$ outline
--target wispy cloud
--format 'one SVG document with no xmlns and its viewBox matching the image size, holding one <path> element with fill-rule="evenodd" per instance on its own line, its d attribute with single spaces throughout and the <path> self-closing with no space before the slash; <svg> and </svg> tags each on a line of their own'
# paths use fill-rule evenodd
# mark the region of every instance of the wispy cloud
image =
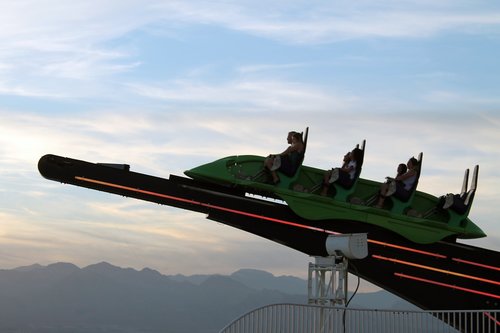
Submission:
<svg viewBox="0 0 500 333">
<path fill-rule="evenodd" d="M 251 65 L 241 66 L 235 70 L 240 73 L 245 74 L 264 72 L 281 71 L 291 69 L 306 67 L 308 66 L 308 64 L 302 63 L 293 63 L 289 64 L 263 64 Z"/>
<path fill-rule="evenodd" d="M 335 108 L 346 108 L 356 100 L 356 96 L 344 96 L 322 88 L 300 83 L 280 80 L 253 80 L 245 79 L 217 84 L 195 80 L 191 81 L 185 80 L 161 83 L 153 85 L 141 84 L 129 84 L 130 89 L 136 94 L 149 98 L 175 102 L 204 103 L 208 105 L 248 107 L 258 110 L 291 111 L 300 111 L 309 109 L 320 110 Z"/>
<path fill-rule="evenodd" d="M 117 41 L 129 32 L 163 30 L 166 35 L 193 25 L 210 25 L 287 43 L 323 44 L 340 40 L 381 37 L 385 38 L 418 37 L 427 37 L 447 31 L 458 31 L 469 33 L 490 31 L 497 34 L 500 28 L 500 15 L 486 9 L 481 12 L 475 7 L 470 9 L 466 2 L 448 2 L 444 4 L 423 3 L 408 1 L 398 5 L 391 1 L 375 5 L 367 0 L 354 4 L 348 1 L 322 1 L 315 3 L 301 1 L 283 2 L 273 5 L 263 2 L 229 2 L 141 1 L 132 0 L 99 2 L 95 1 L 73 1 L 69 3 L 56 0 L 14 2 L 3 4 L 0 16 L 0 37 L 2 41 L 2 49 L 0 53 L 0 67 L 4 75 L 2 93 L 26 96 L 54 96 L 55 92 L 44 92 L 40 86 L 25 84 L 27 77 L 79 80 L 97 79 L 131 70 L 141 65 L 141 61 L 136 59 L 133 45 Z M 247 71 L 259 68 L 241 67 Z"/>
<path fill-rule="evenodd" d="M 431 91 L 427 94 L 423 96 L 423 100 L 430 102 L 435 105 L 440 104 L 453 105 L 457 105 L 457 109 L 460 110 L 468 109 L 476 107 L 485 107 L 496 108 L 500 103 L 500 97 L 487 97 L 479 96 L 471 94 L 467 94 L 461 93 L 457 91 L 445 91 L 441 90 L 439 91 Z"/>
<path fill-rule="evenodd" d="M 10 188 L 15 184 L 16 191 L 10 190 L 0 206 L 0 238 L 3 247 L 0 262 L 5 268 L 37 262 L 44 264 L 59 261 L 70 261 L 82 266 L 105 260 L 121 265 L 139 268 L 149 266 L 166 273 L 230 273 L 231 267 L 251 267 L 268 269 L 276 273 L 303 273 L 307 259 L 304 255 L 238 230 L 208 221 L 201 215 L 101 193 L 97 195 L 91 191 L 48 182 L 35 173 L 36 158 L 54 148 L 62 155 L 97 161 L 118 161 L 131 163 L 134 170 L 164 177 L 190 167 L 230 154 L 251 153 L 264 154 L 284 146 L 284 135 L 288 129 L 307 125 L 311 127 L 309 149 L 305 164 L 326 168 L 340 161 L 343 152 L 363 138 L 368 139 L 368 150 L 362 177 L 381 180 L 392 173 L 397 163 L 422 150 L 425 160 L 420 189 L 436 195 L 459 189 L 464 168 L 479 163 L 486 182 L 481 182 L 472 217 L 488 232 L 492 231 L 494 241 L 496 220 L 488 218 L 496 215 L 498 210 L 494 204 L 500 180 L 496 166 L 499 116 L 495 113 L 472 114 L 438 113 L 399 114 L 323 112 L 291 113 L 274 126 L 262 125 L 279 114 L 228 112 L 218 114 L 198 112 L 179 115 L 174 124 L 169 114 L 150 112 L 122 116 L 117 113 L 105 114 L 79 114 L 59 119 L 32 115 L 10 115 L 6 126 L 0 128 L 0 146 L 4 148 L 11 142 L 27 140 L 5 153 L 0 153 L 0 190 Z M 433 130 L 429 124 L 439 124 L 439 130 Z M 490 239 L 486 244 L 494 249 L 495 243 Z M 283 263 L 282 256 L 289 258 L 289 263 Z"/>
<path fill-rule="evenodd" d="M 495 217 L 500 214 L 495 204 L 500 186 L 498 98 L 494 94 L 451 87 L 442 81 L 461 81 L 463 73 L 454 72 L 457 67 L 432 64 L 421 71 L 397 73 L 410 83 L 416 80 L 422 87 L 405 96 L 396 85 L 384 86 L 383 79 L 400 58 L 399 68 L 415 64 L 403 55 L 389 52 L 373 57 L 381 41 L 428 39 L 445 34 L 499 35 L 499 17 L 488 2 L 457 1 L 281 1 L 270 3 L 266 1 L 154 1 L 124 0 L 96 1 L 25 0 L 4 3 L 0 12 L 0 94 L 4 96 L 0 110 L 0 215 L 1 265 L 71 261 L 83 266 L 105 260 L 124 266 L 150 266 L 165 272 L 225 272 L 226 267 L 272 268 L 274 272 L 304 271 L 305 257 L 279 245 L 204 219 L 203 215 L 156 206 L 45 181 L 37 172 L 36 163 L 43 154 L 50 153 L 96 162 L 130 163 L 134 171 L 164 177 L 223 156 L 238 154 L 262 155 L 283 150 L 287 130 L 311 128 L 306 164 L 326 169 L 337 164 L 347 149 L 366 138 L 368 147 L 362 176 L 380 181 L 393 173 L 396 164 L 423 150 L 425 163 L 420 188 L 435 195 L 459 188 L 464 168 L 481 164 L 480 188 L 474 210 L 486 230 L 498 234 Z M 264 49 L 252 58 L 241 52 L 236 62 L 233 57 L 207 59 L 205 51 L 221 34 L 232 42 L 255 43 Z M 181 49 L 175 62 L 162 58 L 176 47 Z M 364 41 L 360 43 L 332 44 L 344 40 Z M 373 77 L 359 76 L 365 71 L 374 71 Z M 431 79 L 440 82 L 435 86 L 427 85 Z M 193 56 L 192 45 L 200 54 Z M 364 83 L 358 86 L 350 85 L 354 81 Z"/>
<path fill-rule="evenodd" d="M 348 1 L 322 1 L 313 3 L 302 1 L 283 2 L 273 5 L 258 1 L 248 2 L 242 1 L 237 3 L 169 2 L 170 3 L 158 5 L 166 13 L 176 13 L 169 15 L 169 19 L 192 23 L 211 24 L 285 42 L 300 43 L 325 43 L 354 38 L 392 37 L 427 37 L 434 34 L 455 29 L 472 33 L 481 30 L 485 26 L 492 26 L 497 32 L 500 25 L 500 15 L 487 11 L 479 12 L 476 5 L 469 9 L 465 2 L 452 2 L 440 3 L 408 1 L 402 2 L 387 1 L 374 3 L 370 1 L 359 1 L 355 3 Z"/>
</svg>

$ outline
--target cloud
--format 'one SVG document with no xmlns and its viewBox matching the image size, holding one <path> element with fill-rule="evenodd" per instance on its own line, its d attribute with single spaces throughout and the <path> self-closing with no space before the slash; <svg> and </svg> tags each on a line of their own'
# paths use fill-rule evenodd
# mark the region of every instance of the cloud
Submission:
<svg viewBox="0 0 500 333">
<path fill-rule="evenodd" d="M 283 247 L 270 241 L 264 240 L 239 230 L 206 220 L 202 214 L 192 213 L 106 195 L 102 195 L 103 201 L 81 201 L 81 191 L 74 192 L 67 185 L 62 196 L 57 196 L 58 205 L 48 204 L 50 197 L 40 203 L 46 207 L 37 208 L 30 204 L 38 213 L 30 215 L 20 212 L 0 212 L 0 239 L 2 246 L 0 261 L 3 268 L 31 264 L 35 262 L 44 264 L 67 260 L 81 266 L 105 260 L 124 266 L 137 268 L 148 267 L 155 268 L 166 274 L 229 273 L 240 267 L 251 267 L 273 270 L 274 264 L 276 271 L 290 274 L 290 266 L 296 266 L 296 271 L 303 274 L 306 268 L 305 262 L 306 256 Z M 72 206 L 71 201 L 84 203 L 80 208 L 70 212 L 63 208 Z M 53 212 L 50 216 L 40 213 L 48 208 Z M 285 265 L 282 259 L 285 255 L 288 260 Z M 269 258 L 264 262 L 260 259 L 264 256 Z"/>
<path fill-rule="evenodd" d="M 307 67 L 310 65 L 303 63 L 291 63 L 289 64 L 264 64 L 252 65 L 240 66 L 242 67 L 235 69 L 240 73 L 245 74 L 254 73 L 274 71 L 276 70 L 280 71 L 298 68 Z"/>
<path fill-rule="evenodd" d="M 213 3 L 195 2 L 174 2 L 158 5 L 166 13 L 176 13 L 168 16 L 169 20 L 176 20 L 188 23 L 217 25 L 266 38 L 292 43 L 320 44 L 350 39 L 382 37 L 387 38 L 413 37 L 417 38 L 426 37 L 445 31 L 455 30 L 468 32 L 483 31 L 480 27 L 491 26 L 497 31 L 500 24 L 500 16 L 487 10 L 479 11 L 475 5 L 470 11 L 461 3 L 454 2 L 440 3 L 407 1 L 403 2 L 386 1 L 375 4 L 370 1 L 359 1 L 355 3 L 348 1 L 321 1 L 312 3 L 303 1 L 279 2 L 273 5 L 266 2 L 252 1 L 242 1 L 235 3 Z"/>
<path fill-rule="evenodd" d="M 125 46 L 112 46 L 107 43 L 147 24 L 153 15 L 140 14 L 148 9 L 134 1 L 111 1 L 103 5 L 97 1 L 76 1 L 71 3 L 55 0 L 44 0 L 40 1 L 22 1 L 3 4 L 0 16 L 0 37 L 3 49 L 0 53 L 0 70 L 4 79 L 0 83 L 0 94 L 8 95 L 53 98 L 78 95 L 74 91 L 82 91 L 82 86 L 74 81 L 101 80 L 112 75 L 129 71 L 139 66 L 140 62 L 131 58 L 133 51 Z"/>
<path fill-rule="evenodd" d="M 177 174 L 188 168 L 228 155 L 247 153 L 263 154 L 284 148 L 286 131 L 309 125 L 311 130 L 306 164 L 323 168 L 334 166 L 345 151 L 363 139 L 367 139 L 367 153 L 362 177 L 379 180 L 393 173 L 398 162 L 424 150 L 424 166 L 420 189 L 436 195 L 459 190 L 464 169 L 477 163 L 481 165 L 480 184 L 471 218 L 492 236 L 487 239 L 466 241 L 471 244 L 495 249 L 498 232 L 493 216 L 500 214 L 495 204 L 500 184 L 500 176 L 497 170 L 499 114 L 494 113 L 435 113 L 307 112 L 258 113 L 254 111 L 190 112 L 177 115 L 155 111 L 125 114 L 118 111 L 73 113 L 68 115 L 0 114 L 5 121 L 0 124 L 0 166 L 0 188 L 3 200 L 0 204 L 0 239 L 3 245 L 0 263 L 5 268 L 38 262 L 43 264 L 61 261 L 70 261 L 82 266 L 105 260 L 121 266 L 140 268 L 148 266 L 167 274 L 230 273 L 240 266 L 266 269 L 276 274 L 305 274 L 308 259 L 305 255 L 239 230 L 207 220 L 204 215 L 47 181 L 36 172 L 36 162 L 42 153 L 53 152 L 86 160 L 130 163 L 133 170 L 166 178 L 171 173 Z M 266 125 L 269 119 L 281 120 L 272 126 Z M 8 148 L 10 142 L 17 142 L 16 146 Z"/>
<path fill-rule="evenodd" d="M 480 163 L 480 186 L 471 217 L 494 236 L 483 243 L 493 248 L 499 235 L 494 216 L 500 214 L 495 204 L 500 186 L 500 176 L 497 172 L 499 131 L 498 99 L 482 93 L 462 92 L 445 87 L 424 89 L 403 97 L 395 93 L 396 88 L 379 87 L 375 81 L 370 89 L 342 85 L 340 80 L 322 80 L 324 60 L 308 56 L 280 60 L 242 57 L 241 62 L 224 62 L 224 69 L 206 59 L 176 66 L 174 72 L 151 77 L 141 71 L 158 49 L 142 49 L 142 39 L 153 36 L 154 46 L 174 40 L 190 46 L 193 26 L 234 33 L 238 38 L 253 37 L 287 51 L 306 52 L 340 40 L 429 38 L 444 33 L 498 33 L 498 16 L 491 10 L 464 2 L 406 1 L 362 2 L 342 1 L 292 1 L 272 3 L 261 1 L 215 2 L 155 1 L 87 1 L 65 2 L 54 0 L 7 2 L 0 13 L 0 76 L 0 94 L 6 96 L 0 110 L 0 238 L 3 245 L 0 263 L 7 266 L 68 260 L 82 266 L 105 260 L 121 266 L 152 267 L 168 273 L 229 272 L 227 267 L 252 267 L 268 269 L 276 273 L 305 272 L 307 257 L 282 246 L 235 229 L 206 220 L 205 216 L 50 182 L 40 177 L 35 166 L 42 154 L 51 153 L 94 162 L 130 163 L 132 170 L 165 178 L 219 157 L 237 154 L 266 154 L 284 149 L 286 132 L 310 127 L 310 139 L 305 164 L 326 169 L 339 163 L 345 151 L 367 138 L 367 153 L 362 177 L 378 180 L 393 174 L 396 164 L 423 150 L 425 160 L 421 189 L 436 195 L 459 189 L 464 169 Z M 339 55 L 336 70 L 361 58 L 368 71 L 378 65 L 369 52 L 349 52 Z M 456 78 L 460 75 L 447 68 L 432 68 L 427 75 L 417 75 L 417 80 Z M 322 76 L 311 79 L 296 72 L 321 71 Z M 156 71 L 162 72 L 161 62 L 152 63 Z M 335 47 L 320 54 L 336 53 Z"/>
<path fill-rule="evenodd" d="M 129 88 L 135 94 L 149 98 L 175 102 L 181 102 L 191 104 L 202 103 L 208 106 L 225 108 L 234 107 L 259 110 L 290 111 L 295 112 L 309 109 L 324 110 L 332 108 L 347 109 L 356 97 L 336 94 L 321 87 L 316 87 L 301 83 L 281 80 L 243 79 L 219 83 L 182 80 L 155 84 L 130 84 Z"/>
<path fill-rule="evenodd" d="M 188 95 L 182 95 L 183 89 L 154 91 L 151 82 L 141 83 L 124 75 L 140 75 L 140 69 L 146 62 L 138 46 L 137 32 L 153 36 L 164 42 L 177 38 L 186 38 L 191 27 L 210 26 L 240 33 L 242 37 L 253 36 L 286 44 L 313 45 L 353 39 L 394 38 L 425 38 L 445 32 L 474 33 L 498 33 L 500 17 L 484 5 L 486 9 L 468 8 L 467 2 L 451 2 L 439 3 L 406 1 L 402 3 L 389 1 L 374 4 L 368 0 L 354 3 L 347 1 L 321 1 L 313 3 L 305 1 L 280 2 L 273 4 L 261 1 L 216 2 L 194 1 L 139 1 L 135 0 L 99 2 L 95 0 L 64 2 L 59 0 L 25 1 L 4 4 L 0 16 L 0 36 L 3 48 L 0 54 L 0 95 L 54 99 L 94 98 L 99 100 L 119 98 L 127 93 L 126 87 L 134 86 L 150 96 L 155 95 L 177 100 L 188 98 L 190 92 L 197 96 L 212 94 L 213 90 L 203 84 L 196 86 L 191 82 L 185 84 L 183 76 L 178 77 L 176 86 L 189 85 Z M 267 80 L 261 88 L 232 78 L 226 84 L 240 84 L 235 96 L 243 96 L 253 92 L 262 94 L 263 104 L 274 103 L 280 108 L 279 101 L 268 96 L 266 89 L 274 89 L 273 82 Z M 272 70 L 296 69 L 307 65 L 299 63 L 277 65 L 241 64 L 236 70 L 240 75 Z M 296 102 L 303 96 L 298 89 L 290 87 L 294 93 L 299 92 Z"/>
</svg>

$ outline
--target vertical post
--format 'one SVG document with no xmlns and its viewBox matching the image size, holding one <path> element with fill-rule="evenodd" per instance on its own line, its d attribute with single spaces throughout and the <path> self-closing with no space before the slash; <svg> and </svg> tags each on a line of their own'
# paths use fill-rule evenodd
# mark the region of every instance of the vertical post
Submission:
<svg viewBox="0 0 500 333">
<path fill-rule="evenodd" d="M 338 305 L 345 306 L 347 301 L 347 266 L 348 262 L 346 258 L 342 256 L 331 256 L 327 257 L 315 257 L 315 263 L 309 263 L 308 280 L 308 303 L 312 304 L 332 306 Z"/>
</svg>

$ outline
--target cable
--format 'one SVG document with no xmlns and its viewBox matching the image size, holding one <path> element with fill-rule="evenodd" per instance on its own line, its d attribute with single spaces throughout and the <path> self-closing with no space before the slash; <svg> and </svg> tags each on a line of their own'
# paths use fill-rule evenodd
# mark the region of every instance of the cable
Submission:
<svg viewBox="0 0 500 333">
<path fill-rule="evenodd" d="M 350 264 L 352 267 L 354 271 L 354 273 L 357 277 L 357 285 L 353 293 L 347 302 L 345 307 L 347 308 L 350 302 L 353 298 L 357 292 L 360 286 L 360 279 L 358 271 L 355 265 L 350 262 Z"/>
<path fill-rule="evenodd" d="M 345 308 L 343 314 L 342 324 L 343 326 L 343 332 L 345 333 L 346 331 L 346 311 L 349 304 L 357 292 L 359 288 L 360 284 L 360 279 L 358 271 L 355 265 L 350 262 L 349 264 L 352 266 L 354 273 L 357 277 L 357 285 L 353 293 L 349 299 L 346 303 Z"/>
</svg>

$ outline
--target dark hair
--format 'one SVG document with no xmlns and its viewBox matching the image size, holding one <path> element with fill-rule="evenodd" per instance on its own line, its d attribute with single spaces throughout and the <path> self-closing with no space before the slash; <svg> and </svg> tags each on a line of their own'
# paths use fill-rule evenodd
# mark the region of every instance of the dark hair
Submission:
<svg viewBox="0 0 500 333">
<path fill-rule="evenodd" d="M 296 132 L 292 132 L 292 137 L 294 137 L 301 142 L 303 142 L 302 135 L 301 133 Z"/>
<path fill-rule="evenodd" d="M 403 174 L 407 172 L 407 168 L 406 164 L 402 163 L 401 162 L 398 166 L 398 176 L 399 175 Z M 399 171 L 400 167 L 401 169 L 401 171 Z"/>
</svg>

